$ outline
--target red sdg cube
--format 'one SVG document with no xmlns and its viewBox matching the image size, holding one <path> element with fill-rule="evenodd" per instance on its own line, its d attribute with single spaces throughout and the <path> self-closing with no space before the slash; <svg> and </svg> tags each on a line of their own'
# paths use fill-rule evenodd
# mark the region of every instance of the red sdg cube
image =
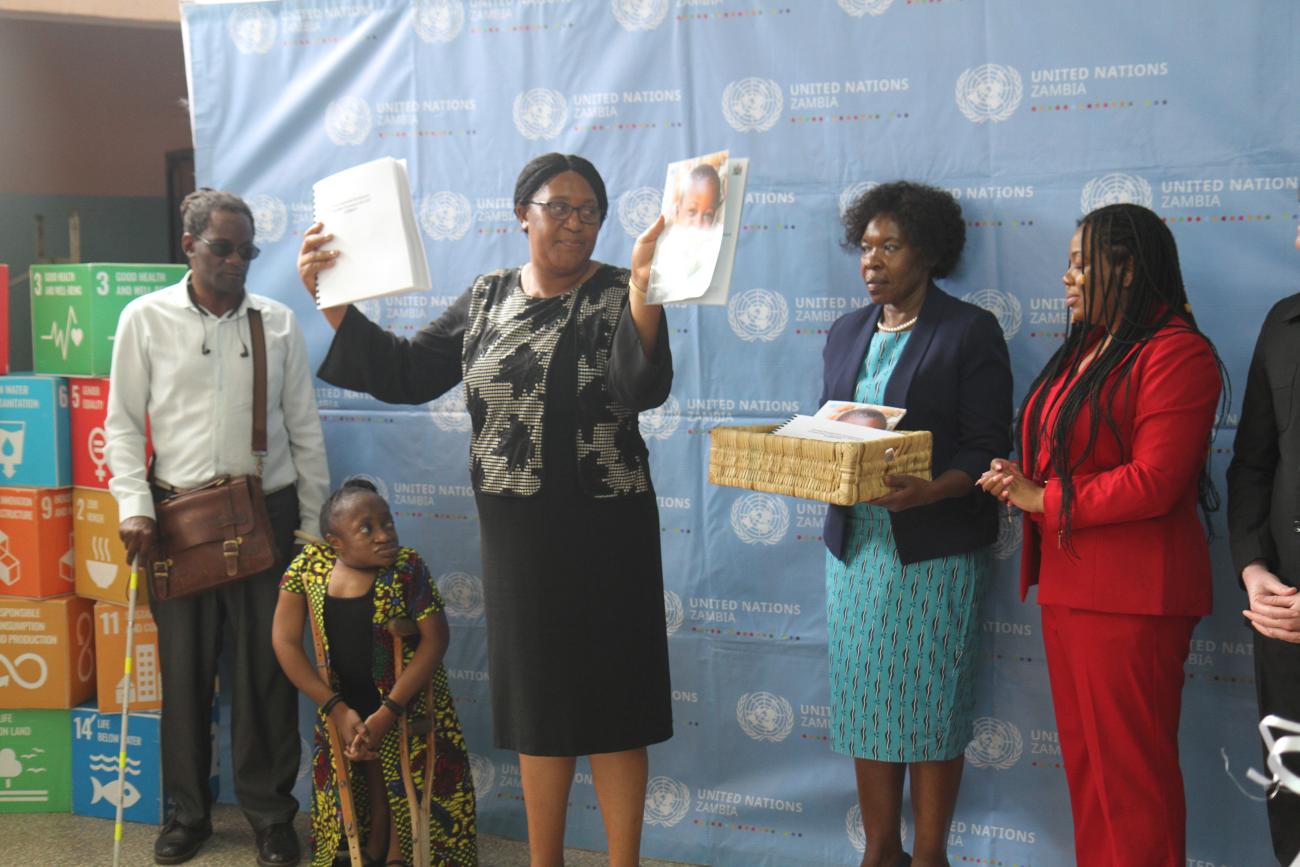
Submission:
<svg viewBox="0 0 1300 867">
<path fill-rule="evenodd" d="M 107 463 L 105 452 L 106 437 L 104 428 L 109 390 L 109 378 L 69 378 L 70 404 L 70 430 L 72 445 L 72 474 L 73 486 L 108 490 L 108 482 L 112 475 Z M 146 463 L 151 455 L 151 443 L 146 438 Z"/>
</svg>

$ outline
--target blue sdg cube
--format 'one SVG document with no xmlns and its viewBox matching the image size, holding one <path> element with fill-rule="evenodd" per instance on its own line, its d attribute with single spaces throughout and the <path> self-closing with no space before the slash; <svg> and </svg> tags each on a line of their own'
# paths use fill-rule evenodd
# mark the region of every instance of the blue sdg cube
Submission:
<svg viewBox="0 0 1300 867">
<path fill-rule="evenodd" d="M 69 397 L 67 381 L 61 377 L 39 376 L 0 376 L 0 486 L 25 487 L 66 487 L 71 485 L 71 452 L 69 422 Z"/>
<path fill-rule="evenodd" d="M 74 814 L 114 819 L 120 801 L 125 821 L 158 824 L 164 819 L 166 807 L 162 795 L 162 774 L 160 758 L 160 714 L 155 712 L 131 713 L 128 728 L 126 778 L 119 784 L 120 713 L 100 713 L 94 703 L 87 703 L 72 710 L 72 810 Z M 211 782 L 214 799 L 217 793 L 218 780 L 214 766 Z M 214 707 L 213 736 L 215 741 L 216 720 Z"/>
</svg>

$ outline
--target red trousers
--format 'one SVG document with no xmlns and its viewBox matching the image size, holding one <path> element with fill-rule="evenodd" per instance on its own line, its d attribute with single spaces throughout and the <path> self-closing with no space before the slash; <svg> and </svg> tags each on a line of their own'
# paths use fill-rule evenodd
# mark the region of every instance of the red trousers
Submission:
<svg viewBox="0 0 1300 867">
<path fill-rule="evenodd" d="M 1044 641 L 1059 737 L 1071 799 L 1078 867 L 1185 867 L 1186 806 L 1178 752 L 1178 735 L 1185 662 L 1197 617 L 1114 614 L 1054 605 L 1041 606 Z"/>
</svg>

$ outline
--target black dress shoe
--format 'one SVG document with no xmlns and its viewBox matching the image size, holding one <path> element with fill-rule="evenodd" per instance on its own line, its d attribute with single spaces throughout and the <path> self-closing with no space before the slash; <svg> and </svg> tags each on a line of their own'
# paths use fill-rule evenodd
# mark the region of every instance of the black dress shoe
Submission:
<svg viewBox="0 0 1300 867">
<path fill-rule="evenodd" d="M 168 820 L 155 842 L 154 851 L 155 864 L 172 865 L 184 863 L 193 857 L 212 833 L 211 823 L 207 820 L 196 826 L 185 825 L 174 818 Z"/>
<path fill-rule="evenodd" d="M 291 823 L 281 823 L 269 826 L 256 832 L 258 863 L 261 867 L 290 867 L 299 863 L 300 857 L 299 841 Z"/>
</svg>

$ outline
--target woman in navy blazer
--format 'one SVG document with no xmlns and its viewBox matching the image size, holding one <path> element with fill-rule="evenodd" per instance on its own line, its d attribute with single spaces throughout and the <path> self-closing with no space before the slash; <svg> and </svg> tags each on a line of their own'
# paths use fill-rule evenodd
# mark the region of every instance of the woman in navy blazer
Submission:
<svg viewBox="0 0 1300 867">
<path fill-rule="evenodd" d="M 933 434 L 932 480 L 900 475 L 884 478 L 894 491 L 871 503 L 829 508 L 825 524 L 828 634 L 833 750 L 853 756 L 867 845 L 862 864 L 871 867 L 907 864 L 946 865 L 947 842 L 961 774 L 963 753 L 972 736 L 974 661 L 979 609 L 990 564 L 989 548 L 997 536 L 998 503 L 973 484 L 993 458 L 1005 456 L 1010 448 L 1012 378 L 1005 340 L 994 316 L 941 290 L 931 281 L 952 271 L 964 246 L 965 226 L 958 203 L 943 190 L 901 181 L 868 189 L 844 214 L 845 246 L 861 250 L 860 272 L 872 304 L 840 317 L 832 326 L 825 346 L 823 400 L 847 400 L 906 408 L 899 429 L 928 430 Z M 904 777 L 910 771 L 915 833 L 913 855 L 904 854 L 899 831 Z"/>
</svg>

